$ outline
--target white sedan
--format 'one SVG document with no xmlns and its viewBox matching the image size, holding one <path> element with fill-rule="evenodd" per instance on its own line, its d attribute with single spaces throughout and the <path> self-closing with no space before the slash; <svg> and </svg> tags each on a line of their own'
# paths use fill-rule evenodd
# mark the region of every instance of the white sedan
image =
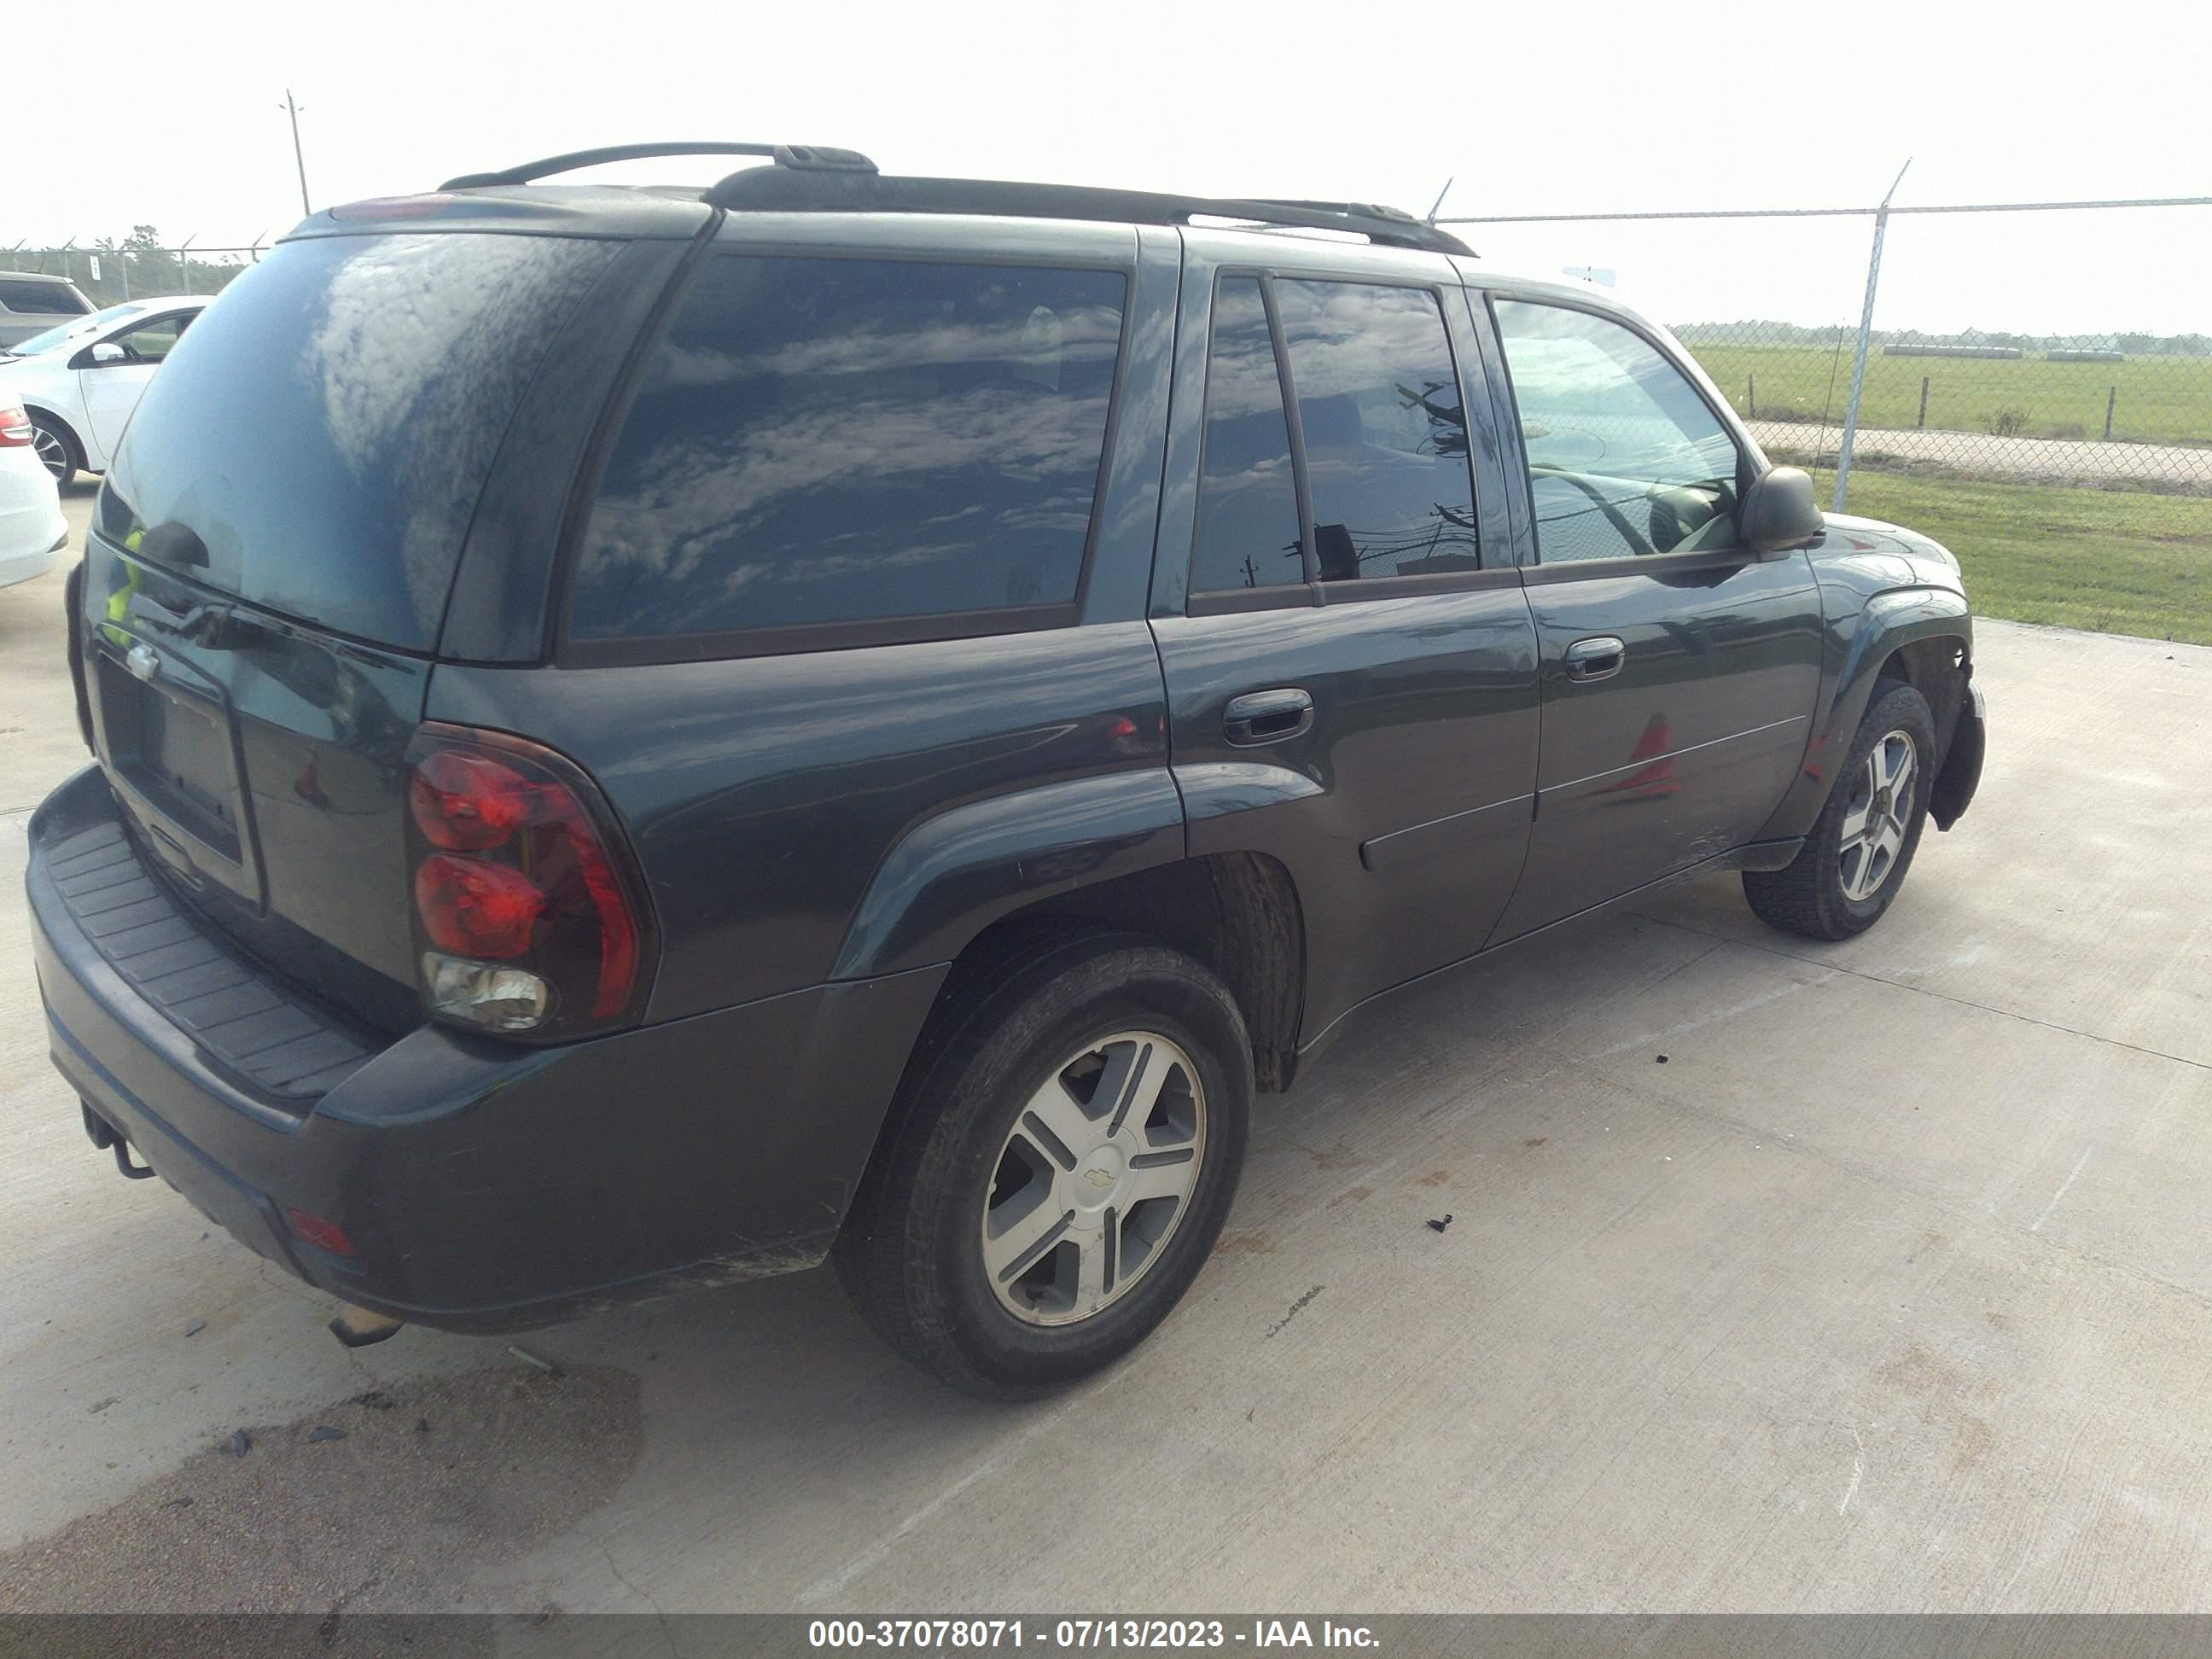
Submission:
<svg viewBox="0 0 2212 1659">
<path fill-rule="evenodd" d="M 210 295 L 134 300 L 82 317 L 0 351 L 0 404 L 19 405 L 30 418 L 34 451 L 58 486 L 70 484 L 80 469 L 102 472 L 155 370 L 190 324 L 210 301 Z"/>
<path fill-rule="evenodd" d="M 61 508 L 57 482 L 36 457 L 30 420 L 21 409 L 0 399 L 0 587 L 30 580 L 51 569 L 67 539 L 67 526 Z"/>
</svg>

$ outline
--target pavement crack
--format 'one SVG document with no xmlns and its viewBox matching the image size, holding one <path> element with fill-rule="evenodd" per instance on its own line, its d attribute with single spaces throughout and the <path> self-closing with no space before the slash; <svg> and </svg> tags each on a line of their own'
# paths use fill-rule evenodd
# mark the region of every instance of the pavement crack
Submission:
<svg viewBox="0 0 2212 1659">
<path fill-rule="evenodd" d="M 1325 1285 L 1316 1284 L 1290 1304 L 1284 1316 L 1266 1332 L 1263 1340 L 1270 1339 L 1284 1328 L 1325 1289 Z"/>
<path fill-rule="evenodd" d="M 1917 994 L 2130 1052 L 2212 1073 L 2212 1064 L 2094 1032 L 2020 1012 L 1977 1002 L 1971 999 L 1838 963 L 1830 963 L 1780 947 L 1711 933 L 1684 923 L 1639 912 L 1641 919 L 1675 930 L 1828 971 Z"/>
<path fill-rule="evenodd" d="M 655 1598 L 635 1583 L 618 1566 L 605 1538 L 598 1534 L 586 1534 L 598 1548 L 615 1580 L 633 1595 L 644 1601 L 654 1612 L 659 1629 L 670 1653 L 681 1658 L 681 1651 L 677 1644 L 666 1614 Z"/>
</svg>

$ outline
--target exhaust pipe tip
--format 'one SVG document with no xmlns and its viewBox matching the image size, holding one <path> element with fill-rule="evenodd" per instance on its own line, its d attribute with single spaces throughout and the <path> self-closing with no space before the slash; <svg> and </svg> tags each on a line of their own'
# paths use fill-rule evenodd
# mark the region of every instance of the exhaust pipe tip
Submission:
<svg viewBox="0 0 2212 1659">
<path fill-rule="evenodd" d="M 327 1328 L 346 1348 L 357 1348 L 380 1343 L 393 1335 L 404 1327 L 402 1320 L 349 1304 L 341 1304 L 338 1312 L 329 1321 Z"/>
</svg>

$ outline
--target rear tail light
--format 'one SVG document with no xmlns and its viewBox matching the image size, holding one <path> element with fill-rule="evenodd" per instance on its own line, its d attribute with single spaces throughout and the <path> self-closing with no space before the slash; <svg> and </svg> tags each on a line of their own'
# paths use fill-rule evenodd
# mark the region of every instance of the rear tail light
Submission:
<svg viewBox="0 0 2212 1659">
<path fill-rule="evenodd" d="M 551 750 L 507 735 L 428 722 L 409 750 L 407 784 L 410 858 L 418 966 L 425 1005 L 434 1018 L 534 1041 L 562 1040 L 629 1023 L 643 1004 L 649 923 L 635 870 L 597 788 L 577 768 Z"/>
<path fill-rule="evenodd" d="M 33 441 L 33 428 L 25 410 L 19 404 L 0 404 L 0 447 L 29 447 Z"/>
</svg>

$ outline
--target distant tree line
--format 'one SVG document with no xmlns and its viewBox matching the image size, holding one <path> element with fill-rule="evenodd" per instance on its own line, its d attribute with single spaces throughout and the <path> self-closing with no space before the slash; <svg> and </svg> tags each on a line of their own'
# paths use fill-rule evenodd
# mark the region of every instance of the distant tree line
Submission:
<svg viewBox="0 0 2212 1659">
<path fill-rule="evenodd" d="M 2065 335 L 2041 335 L 1970 328 L 1953 332 L 1875 329 L 1870 335 L 1872 343 L 2012 347 L 2036 350 L 2068 348 L 2122 351 L 2132 356 L 2212 356 L 2212 336 L 2199 332 L 2161 336 L 2139 331 Z M 1832 348 L 1856 341 L 1856 327 L 1843 325 L 1809 326 L 1769 319 L 1745 319 L 1729 323 L 1702 322 L 1674 325 L 1674 331 L 1687 343 L 1785 345 Z"/>
<path fill-rule="evenodd" d="M 141 224 L 119 241 L 109 236 L 71 246 L 0 247 L 0 269 L 64 275 L 98 307 L 133 297 L 216 292 L 252 261 L 249 252 L 213 252 L 203 257 L 189 247 L 181 253 L 166 245 L 155 226 Z"/>
</svg>

